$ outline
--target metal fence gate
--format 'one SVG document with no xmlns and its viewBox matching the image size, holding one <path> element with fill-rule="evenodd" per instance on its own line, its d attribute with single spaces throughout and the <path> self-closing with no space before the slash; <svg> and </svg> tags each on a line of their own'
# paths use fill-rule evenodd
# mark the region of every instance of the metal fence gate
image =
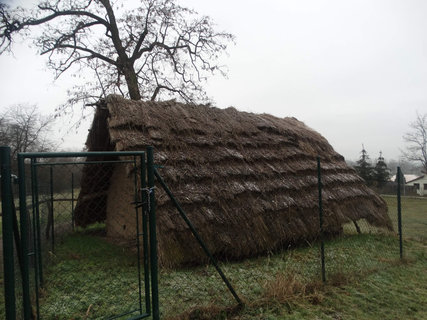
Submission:
<svg viewBox="0 0 427 320">
<path fill-rule="evenodd" d="M 92 318 L 90 311 L 95 303 L 101 310 L 103 303 L 115 304 L 108 315 L 98 310 L 96 318 L 111 319 L 140 319 L 148 317 L 159 319 L 157 272 L 157 246 L 156 235 L 153 152 L 150 146 L 146 152 L 19 153 L 17 162 L 19 195 L 13 195 L 11 178 L 10 148 L 0 146 L 1 156 L 2 234 L 3 242 L 5 298 L 5 319 L 45 319 L 53 317 L 47 310 L 46 298 L 53 288 L 65 288 L 56 299 L 53 312 L 59 312 L 61 308 L 77 309 L 75 314 L 83 314 L 82 318 Z M 125 168 L 121 171 L 130 182 L 123 192 L 132 194 L 124 215 L 133 236 L 120 248 L 129 251 L 128 260 L 114 263 L 128 263 L 135 267 L 133 275 L 122 278 L 120 274 L 108 274 L 108 266 L 102 265 L 105 256 L 112 252 L 99 252 L 99 264 L 85 265 L 85 248 L 91 247 L 92 232 L 104 232 L 110 228 L 117 228 L 115 218 L 106 219 L 107 210 L 118 210 L 116 204 L 108 204 L 112 209 L 107 208 L 107 198 L 113 173 L 119 167 Z M 83 249 L 76 254 L 76 268 L 70 277 L 65 276 L 69 265 L 61 269 L 61 249 L 70 237 L 74 237 L 71 244 Z M 91 273 L 103 279 L 95 287 L 96 296 L 83 290 L 75 279 L 81 277 L 89 282 Z M 87 194 L 80 193 L 79 179 L 86 185 Z M 81 174 L 97 177 L 93 181 L 80 179 Z M 66 299 L 69 295 L 73 305 L 61 305 Z M 87 217 L 76 216 L 78 206 Z M 112 297 L 106 302 L 99 301 L 100 297 Z M 107 236 L 102 239 L 108 242 L 115 241 Z M 93 197 L 90 205 L 84 201 Z M 57 319 L 65 318 L 58 315 Z"/>
</svg>

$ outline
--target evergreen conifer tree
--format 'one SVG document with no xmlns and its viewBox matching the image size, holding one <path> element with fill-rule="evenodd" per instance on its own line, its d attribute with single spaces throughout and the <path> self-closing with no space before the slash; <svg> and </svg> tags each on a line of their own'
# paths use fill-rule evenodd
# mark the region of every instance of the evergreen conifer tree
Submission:
<svg viewBox="0 0 427 320">
<path fill-rule="evenodd" d="M 360 177 L 362 177 L 365 181 L 368 186 L 371 186 L 373 182 L 373 169 L 369 160 L 369 158 L 368 154 L 363 145 L 362 144 L 362 149 L 360 158 L 357 162 L 357 164 L 355 168 Z"/>
<path fill-rule="evenodd" d="M 381 188 L 386 184 L 390 177 L 390 171 L 387 166 L 382 156 L 382 152 L 380 152 L 380 155 L 378 159 L 375 167 L 373 171 L 374 179 L 374 181 L 377 187 Z"/>
</svg>

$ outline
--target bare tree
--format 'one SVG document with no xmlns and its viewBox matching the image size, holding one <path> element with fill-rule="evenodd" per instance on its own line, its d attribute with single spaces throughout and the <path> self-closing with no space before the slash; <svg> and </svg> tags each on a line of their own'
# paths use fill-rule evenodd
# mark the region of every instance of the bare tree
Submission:
<svg viewBox="0 0 427 320">
<path fill-rule="evenodd" d="M 403 137 L 407 144 L 406 149 L 403 153 L 405 158 L 410 161 L 421 163 L 423 172 L 427 173 L 427 114 L 421 115 L 417 113 L 416 120 L 410 124 L 410 131 L 406 133 Z"/>
<path fill-rule="evenodd" d="M 30 11 L 21 8 L 11 9 L 6 4 L 0 4 L 0 52 L 10 51 L 15 36 L 19 34 L 31 35 L 30 31 L 38 27 L 38 33 L 33 37 L 41 55 L 48 56 L 48 66 L 54 70 L 58 76 L 75 66 L 92 73 L 91 81 L 71 89 L 69 103 L 75 103 L 81 100 L 87 102 L 110 93 L 119 93 L 134 100 L 147 99 L 153 100 L 168 96 L 176 96 L 186 101 L 204 101 L 208 100 L 202 85 L 205 79 L 210 75 L 218 73 L 225 75 L 224 68 L 217 63 L 220 55 L 224 53 L 233 36 L 228 33 L 216 31 L 210 18 L 206 16 L 199 16 L 195 11 L 179 6 L 175 0 L 139 0 L 139 5 L 135 8 L 123 8 L 135 2 L 131 1 L 94 0 L 47 0 L 39 2 L 36 8 Z"/>
<path fill-rule="evenodd" d="M 8 109 L 2 114 L 0 114 L 0 145 L 6 145 L 11 147 L 11 155 L 12 159 L 16 159 L 19 152 L 43 152 L 51 150 L 54 146 L 52 141 L 48 137 L 50 127 L 54 121 L 53 117 L 43 117 L 38 111 L 36 106 L 28 106 L 18 105 Z"/>
</svg>

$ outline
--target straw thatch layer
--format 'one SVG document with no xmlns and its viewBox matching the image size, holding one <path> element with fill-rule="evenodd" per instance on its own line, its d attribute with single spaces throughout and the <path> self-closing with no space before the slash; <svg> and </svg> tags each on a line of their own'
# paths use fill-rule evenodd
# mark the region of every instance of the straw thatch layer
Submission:
<svg viewBox="0 0 427 320">
<path fill-rule="evenodd" d="M 270 251 L 291 244 L 315 238 L 319 235 L 317 172 L 316 156 L 321 156 L 323 176 L 323 192 L 326 232 L 339 233 L 344 223 L 365 219 L 374 226 L 392 228 L 385 202 L 366 186 L 354 170 L 346 165 L 343 157 L 336 153 L 323 137 L 294 118 L 277 118 L 270 115 L 240 112 L 232 108 L 220 109 L 202 105 L 186 105 L 174 101 L 160 102 L 129 101 L 117 96 L 110 96 L 105 100 L 108 111 L 108 137 L 99 134 L 98 129 L 93 128 L 88 138 L 88 150 L 99 149 L 99 143 L 105 146 L 105 141 L 117 151 L 132 150 L 144 150 L 147 145 L 155 146 L 155 162 L 161 166 L 160 172 L 211 250 L 218 258 L 235 259 Z M 163 191 L 157 188 L 159 259 L 163 265 L 179 265 L 207 261 L 197 243 Z M 118 200 L 108 200 L 114 210 L 107 209 L 107 223 L 117 223 L 117 213 L 134 210 L 128 203 L 117 204 Z M 114 175 L 110 189 L 117 196 L 117 191 L 127 186 L 131 189 L 127 173 Z M 130 238 L 134 236 L 134 229 L 125 226 L 117 228 L 109 227 L 113 235 Z M 98 114 L 106 111 L 99 109 Z"/>
</svg>

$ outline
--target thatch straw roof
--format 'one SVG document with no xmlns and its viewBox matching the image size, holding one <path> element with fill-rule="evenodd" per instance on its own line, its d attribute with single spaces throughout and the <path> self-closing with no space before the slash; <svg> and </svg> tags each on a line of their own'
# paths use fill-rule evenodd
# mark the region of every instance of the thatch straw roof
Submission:
<svg viewBox="0 0 427 320">
<path fill-rule="evenodd" d="M 91 129 L 88 139 L 88 150 L 144 150 L 147 145 L 155 146 L 155 163 L 164 166 L 159 171 L 187 212 L 191 220 L 216 256 L 231 259 L 255 255 L 314 238 L 318 235 L 318 214 L 316 157 L 321 156 L 324 189 L 323 193 L 326 230 L 331 233 L 339 232 L 344 223 L 365 218 L 372 225 L 392 228 L 385 202 L 364 184 L 363 180 L 345 162 L 343 157 L 334 151 L 325 138 L 294 118 L 279 118 L 266 114 L 256 114 L 238 111 L 234 108 L 220 109 L 203 105 L 189 105 L 173 101 L 157 102 L 130 101 L 118 96 L 108 96 L 105 102 L 106 109 L 98 108 L 94 123 L 103 121 L 107 132 L 99 134 L 102 126 L 96 125 Z M 165 266 L 205 261 L 203 254 L 188 229 L 165 194 L 159 188 L 157 192 L 159 259 Z"/>
</svg>

